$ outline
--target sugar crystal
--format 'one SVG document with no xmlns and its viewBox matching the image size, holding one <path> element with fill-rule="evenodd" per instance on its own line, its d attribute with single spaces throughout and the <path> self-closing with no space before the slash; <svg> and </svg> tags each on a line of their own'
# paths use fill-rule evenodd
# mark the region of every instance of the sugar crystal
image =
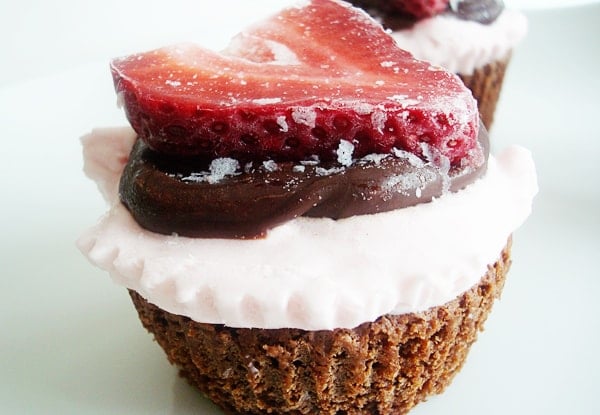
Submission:
<svg viewBox="0 0 600 415">
<path fill-rule="evenodd" d="M 282 101 L 282 99 L 278 97 L 274 97 L 276 98 L 265 98 L 253 99 L 252 102 L 258 105 L 265 105 L 278 103 Z"/>
<path fill-rule="evenodd" d="M 278 166 L 276 162 L 273 160 L 268 160 L 263 162 L 263 167 L 269 172 L 273 172 L 278 170 Z"/>
<path fill-rule="evenodd" d="M 320 162 L 319 157 L 315 155 L 313 155 L 310 160 L 306 160 L 300 161 L 300 164 L 304 166 L 314 166 L 319 164 Z"/>
<path fill-rule="evenodd" d="M 385 111 L 374 111 L 371 115 L 371 120 L 373 127 L 377 129 L 382 134 L 385 127 L 385 123 L 387 120 L 387 115 Z"/>
<path fill-rule="evenodd" d="M 286 117 L 282 115 L 283 116 L 278 116 L 276 120 L 277 125 L 280 127 L 282 132 L 288 132 L 289 128 L 287 123 L 286 121 Z"/>
<path fill-rule="evenodd" d="M 383 159 L 387 158 L 390 154 L 381 154 L 373 153 L 365 156 L 361 158 L 361 161 L 370 162 L 375 163 L 373 164 L 379 165 Z"/>
<path fill-rule="evenodd" d="M 336 152 L 337 156 L 337 161 L 341 164 L 345 166 L 350 166 L 352 163 L 352 156 L 354 149 L 354 145 L 350 142 L 346 140 L 341 140 L 339 144 L 338 148 Z"/>
<path fill-rule="evenodd" d="M 392 151 L 395 157 L 407 160 L 411 165 L 415 167 L 420 168 L 424 167 L 425 163 L 424 161 L 414 154 L 407 151 L 396 148 L 393 148 Z"/>
<path fill-rule="evenodd" d="M 237 160 L 230 158 L 218 158 L 211 161 L 209 168 L 209 172 L 195 172 L 188 176 L 181 179 L 185 181 L 196 182 L 207 182 L 210 184 L 214 184 L 228 176 L 233 176 L 239 174 L 237 171 L 240 167 L 239 163 Z"/>
<path fill-rule="evenodd" d="M 227 176 L 235 175 L 237 170 L 240 168 L 239 162 L 237 160 L 230 158 L 217 158 L 212 161 L 209 167 L 210 174 L 207 180 L 211 184 L 219 181 Z"/>
<path fill-rule="evenodd" d="M 314 108 L 306 107 L 294 107 L 291 114 L 294 121 L 298 124 L 303 124 L 309 127 L 314 128 L 316 125 L 316 118 L 317 114 Z"/>
<path fill-rule="evenodd" d="M 335 174 L 340 173 L 344 171 L 344 167 L 334 167 L 327 169 L 326 169 L 322 167 L 317 167 L 315 171 L 318 176 L 328 176 L 332 174 Z"/>
</svg>

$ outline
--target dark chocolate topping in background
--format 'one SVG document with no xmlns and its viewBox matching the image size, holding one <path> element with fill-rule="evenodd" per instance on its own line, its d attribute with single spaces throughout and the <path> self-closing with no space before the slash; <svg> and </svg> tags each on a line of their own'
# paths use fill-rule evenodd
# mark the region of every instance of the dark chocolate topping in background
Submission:
<svg viewBox="0 0 600 415">
<path fill-rule="evenodd" d="M 427 202 L 447 191 L 458 191 L 485 173 L 489 148 L 487 132 L 481 125 L 479 139 L 486 160 L 477 168 L 454 168 L 444 175 L 441 168 L 424 162 L 413 155 L 377 155 L 356 160 L 348 168 L 338 163 L 282 162 L 275 164 L 252 163 L 242 167 L 235 175 L 228 175 L 213 183 L 207 181 L 206 176 L 198 173 L 208 171 L 210 161 L 187 160 L 168 158 L 152 151 L 139 138 L 134 146 L 120 181 L 120 197 L 140 226 L 151 231 L 164 234 L 176 233 L 182 236 L 215 238 L 254 238 L 264 236 L 269 229 L 299 216 L 340 218 L 388 211 Z"/>
<path fill-rule="evenodd" d="M 486 24 L 491 24 L 497 19 L 504 9 L 504 4 L 502 0 L 450 0 L 448 8 L 444 13 L 452 14 L 461 19 Z M 370 14 L 382 20 L 384 27 L 394 30 L 401 30 L 411 27 L 417 20 L 415 17 L 402 13 L 394 1 L 388 0 L 349 0 L 349 2 L 356 6 L 364 9 Z"/>
<path fill-rule="evenodd" d="M 450 0 L 451 11 L 460 18 L 464 20 L 468 20 L 478 22 L 484 24 L 491 24 L 498 18 L 504 9 L 504 4 L 502 0 Z"/>
</svg>

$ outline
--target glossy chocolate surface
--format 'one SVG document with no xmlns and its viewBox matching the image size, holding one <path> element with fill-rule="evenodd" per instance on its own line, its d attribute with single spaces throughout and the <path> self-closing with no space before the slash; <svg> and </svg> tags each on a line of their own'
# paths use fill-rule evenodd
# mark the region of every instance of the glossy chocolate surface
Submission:
<svg viewBox="0 0 600 415">
<path fill-rule="evenodd" d="M 448 191 L 458 191 L 484 174 L 487 165 L 488 143 L 487 131 L 481 126 L 479 140 L 484 150 L 485 160 L 478 168 L 455 168 L 444 174 L 444 169 L 423 161 L 416 156 L 401 152 L 385 155 L 373 155 L 353 160 L 351 165 L 345 166 L 337 162 L 319 163 L 315 161 L 246 163 L 222 176 L 210 174 L 211 162 L 169 158 L 154 152 L 138 138 L 120 182 L 120 198 L 140 225 L 149 230 L 164 234 L 175 233 L 184 236 L 218 238 L 255 238 L 264 236 L 269 229 L 299 216 L 324 217 L 339 219 L 356 215 L 371 214 L 403 208 L 430 201 Z M 230 159 L 222 162 L 231 164 L 237 162 Z"/>
</svg>

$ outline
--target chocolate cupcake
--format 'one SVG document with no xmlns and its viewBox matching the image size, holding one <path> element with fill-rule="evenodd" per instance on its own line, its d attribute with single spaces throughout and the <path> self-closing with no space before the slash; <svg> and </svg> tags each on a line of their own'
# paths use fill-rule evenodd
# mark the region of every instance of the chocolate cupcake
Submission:
<svg viewBox="0 0 600 415">
<path fill-rule="evenodd" d="M 431 394 L 440 393 L 457 373 L 503 286 L 510 263 L 511 234 L 528 216 L 536 189 L 535 171 L 528 151 L 512 146 L 496 157 L 488 154 L 487 136 L 470 93 L 456 76 L 415 59 L 403 50 L 364 12 L 336 0 L 313 0 L 288 9 L 242 33 L 222 54 L 182 45 L 115 60 L 112 65 L 115 84 L 133 128 L 95 130 L 83 139 L 86 173 L 96 181 L 112 209 L 78 240 L 78 246 L 91 262 L 108 271 L 114 280 L 128 289 L 141 320 L 183 376 L 228 413 L 253 414 L 402 414 Z"/>
<path fill-rule="evenodd" d="M 388 28 L 400 47 L 409 51 L 419 59 L 425 60 L 458 74 L 468 88 L 474 93 L 484 125 L 489 129 L 492 124 L 497 103 L 500 96 L 504 78 L 513 50 L 524 37 L 527 30 L 527 21 L 523 14 L 515 10 L 505 8 L 501 0 L 441 0 L 437 1 L 405 0 L 386 1 L 374 0 L 351 0 L 351 2 L 365 9 L 382 21 L 383 25 Z"/>
<path fill-rule="evenodd" d="M 228 413 L 256 414 L 260 413 L 333 414 L 402 414 L 431 395 L 441 393 L 464 364 L 470 346 L 477 338 L 495 299 L 499 298 L 510 263 L 510 246 L 506 245 L 500 257 L 478 284 L 448 303 L 421 312 L 382 316 L 373 322 L 364 323 L 354 328 L 312 331 L 297 329 L 260 329 L 238 328 L 196 322 L 187 317 L 169 313 L 150 303 L 134 290 L 130 293 L 144 327 L 153 334 L 171 362 L 180 368 L 182 375 Z"/>
</svg>

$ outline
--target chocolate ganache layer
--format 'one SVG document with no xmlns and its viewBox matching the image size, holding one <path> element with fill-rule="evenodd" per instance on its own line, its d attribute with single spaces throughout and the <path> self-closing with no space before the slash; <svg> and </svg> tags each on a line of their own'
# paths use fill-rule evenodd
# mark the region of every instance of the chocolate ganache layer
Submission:
<svg viewBox="0 0 600 415">
<path fill-rule="evenodd" d="M 498 18 L 505 8 L 503 0 L 451 0 L 448 5 L 445 11 L 440 11 L 439 14 L 452 15 L 464 20 L 487 24 L 493 23 Z M 401 3 L 387 0 L 348 0 L 355 6 L 363 8 L 376 17 L 385 21 L 384 27 L 390 28 L 394 30 L 410 27 L 410 25 L 418 20 L 415 16 L 411 15 Z"/>
<path fill-rule="evenodd" d="M 356 215 L 371 214 L 403 208 L 430 201 L 448 191 L 459 191 L 485 173 L 489 149 L 486 129 L 481 125 L 479 139 L 485 156 L 478 168 L 440 166 L 403 151 L 395 151 L 390 154 L 374 154 L 355 160 L 343 149 L 338 150 L 338 162 L 320 162 L 316 160 L 297 162 L 250 162 L 242 165 L 235 159 L 200 160 L 167 157 L 152 151 L 140 138 L 136 141 L 120 181 L 120 198 L 141 227 L 154 232 L 193 237 L 220 238 L 252 238 L 263 237 L 269 229 L 300 216 L 340 219 Z"/>
</svg>

